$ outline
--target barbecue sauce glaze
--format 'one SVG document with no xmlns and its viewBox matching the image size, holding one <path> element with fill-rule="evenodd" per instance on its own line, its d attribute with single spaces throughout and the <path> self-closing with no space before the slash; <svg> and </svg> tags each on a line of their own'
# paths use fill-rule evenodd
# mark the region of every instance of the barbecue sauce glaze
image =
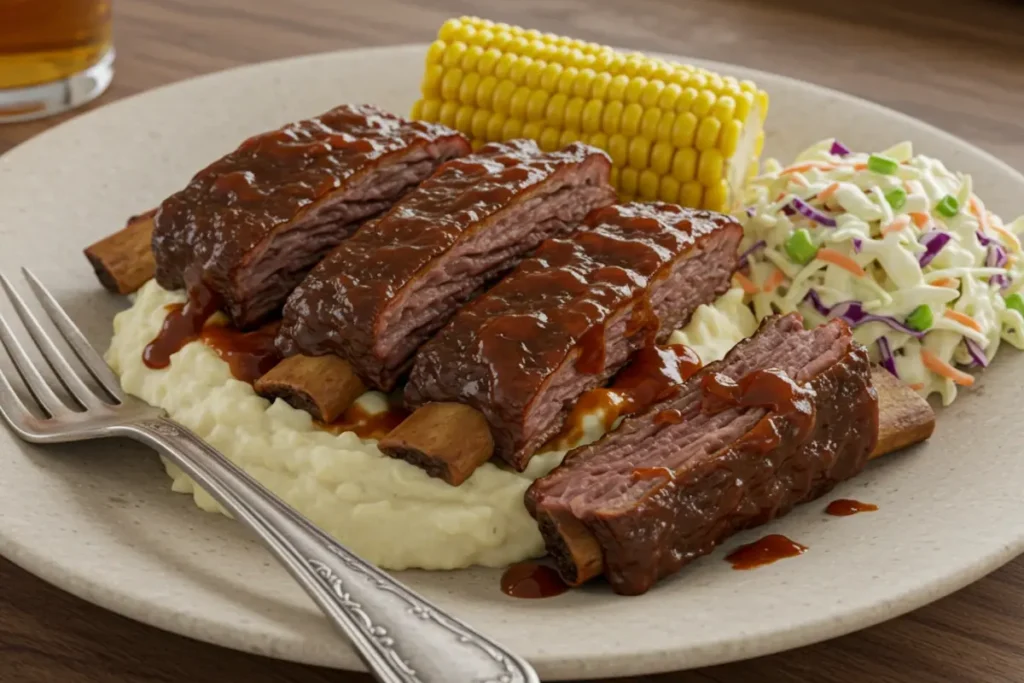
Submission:
<svg viewBox="0 0 1024 683">
<path fill-rule="evenodd" d="M 335 433 L 353 432 L 359 437 L 365 439 L 380 439 L 395 428 L 408 417 L 409 412 L 396 403 L 389 401 L 388 409 L 382 412 L 370 413 L 357 402 L 352 404 L 336 422 L 321 426 Z"/>
<path fill-rule="evenodd" d="M 815 412 L 813 403 L 814 393 L 812 389 L 802 387 L 781 370 L 769 368 L 750 373 L 737 381 L 721 373 L 711 373 L 702 378 L 703 401 L 701 410 L 710 414 L 718 413 L 733 407 L 767 407 L 778 416 L 789 420 L 796 428 L 796 433 L 791 436 L 797 442 L 804 440 L 814 425 Z M 769 420 L 761 420 L 751 433 L 747 443 L 756 443 L 766 452 L 779 446 L 783 437 Z"/>
<path fill-rule="evenodd" d="M 634 356 L 632 361 L 617 375 L 609 387 L 593 389 L 583 394 L 574 406 L 561 433 L 550 442 L 556 448 L 579 441 L 583 437 L 585 416 L 601 412 L 604 430 L 610 430 L 618 418 L 643 411 L 656 403 L 672 397 L 678 392 L 679 386 L 702 367 L 700 359 L 692 349 L 681 344 L 663 346 L 650 345 L 643 348 Z M 682 415 L 674 409 L 660 412 L 654 419 L 658 424 L 673 424 L 682 420 Z"/>
</svg>

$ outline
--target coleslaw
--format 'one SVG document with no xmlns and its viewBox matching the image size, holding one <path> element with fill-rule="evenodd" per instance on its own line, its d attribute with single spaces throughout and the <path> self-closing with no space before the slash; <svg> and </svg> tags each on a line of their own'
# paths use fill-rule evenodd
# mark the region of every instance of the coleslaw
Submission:
<svg viewBox="0 0 1024 683">
<path fill-rule="evenodd" d="M 914 153 L 911 143 L 903 142 L 876 154 L 854 152 L 830 138 L 808 148 L 787 168 L 770 159 L 746 187 L 745 209 L 737 213 L 746 233 L 742 245 L 744 268 L 736 277 L 758 319 L 777 313 L 799 311 L 810 325 L 839 316 L 852 326 L 855 338 L 869 349 L 873 359 L 925 396 L 938 392 L 946 405 L 955 399 L 958 386 L 971 386 L 975 378 L 962 368 L 987 367 L 1003 340 L 1024 350 L 1024 266 L 1019 235 L 1024 231 L 1024 215 L 1006 226 L 975 194 L 970 175 L 951 172 L 938 160 Z"/>
</svg>

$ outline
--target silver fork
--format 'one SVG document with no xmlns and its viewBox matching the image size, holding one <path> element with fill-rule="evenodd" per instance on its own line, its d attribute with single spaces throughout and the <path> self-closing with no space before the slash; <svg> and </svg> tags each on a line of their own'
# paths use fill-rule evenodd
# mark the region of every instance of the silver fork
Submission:
<svg viewBox="0 0 1024 683">
<path fill-rule="evenodd" d="M 539 683 L 535 671 L 521 658 L 434 605 L 343 547 L 190 431 L 167 418 L 163 411 L 125 394 L 111 370 L 89 344 L 82 333 L 35 276 L 24 268 L 24 275 L 45 312 L 79 360 L 109 396 L 101 396 L 88 385 L 51 338 L 6 277 L 0 274 L 0 283 L 36 346 L 77 405 L 69 406 L 53 391 L 0 314 L 0 339 L 28 389 L 47 417 L 40 418 L 30 412 L 0 368 L 0 412 L 13 431 L 25 441 L 43 444 L 125 436 L 150 446 L 183 470 L 236 518 L 252 530 L 306 591 L 336 627 L 349 638 L 372 674 L 383 683 Z"/>
</svg>

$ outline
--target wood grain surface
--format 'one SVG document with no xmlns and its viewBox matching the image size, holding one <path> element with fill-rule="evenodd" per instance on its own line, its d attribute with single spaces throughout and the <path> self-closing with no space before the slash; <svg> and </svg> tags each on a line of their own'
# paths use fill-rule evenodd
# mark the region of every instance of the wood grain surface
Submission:
<svg viewBox="0 0 1024 683">
<path fill-rule="evenodd" d="M 907 112 L 984 147 L 1017 168 L 1024 167 L 1024 3 L 1007 1 L 861 0 L 854 2 L 809 0 L 389 0 L 120 0 L 114 5 L 118 71 L 112 88 L 95 106 L 183 78 L 248 63 L 312 52 L 430 40 L 443 19 L 469 13 L 626 47 L 678 53 L 738 63 L 838 88 Z M 853 635 L 787 653 L 702 670 L 636 679 L 634 683 L 842 682 L 903 683 L 1011 681 L 1024 679 L 1024 559 L 1019 559 L 971 587 L 909 615 Z M 0 682 L 119 683 L 149 682 L 228 683 L 368 683 L 368 677 L 268 660 L 202 644 L 129 621 L 63 593 L 0 558 Z M 62 120 L 57 119 L 0 127 L 0 153 Z"/>
</svg>

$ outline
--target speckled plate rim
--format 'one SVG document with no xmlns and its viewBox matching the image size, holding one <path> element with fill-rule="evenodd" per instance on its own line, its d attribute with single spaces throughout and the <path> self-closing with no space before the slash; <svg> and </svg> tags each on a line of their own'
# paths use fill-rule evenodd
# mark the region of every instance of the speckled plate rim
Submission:
<svg viewBox="0 0 1024 683">
<path fill-rule="evenodd" d="M 703 666 L 785 650 L 849 633 L 913 610 L 973 582 L 1024 551 L 1024 525 L 1019 504 L 1006 507 L 1013 511 L 1016 524 L 1006 524 L 1003 531 L 969 548 L 970 552 L 946 563 L 941 571 L 910 584 L 896 580 L 869 602 L 834 612 L 822 609 L 816 618 L 808 618 L 767 631 L 741 633 L 691 646 L 644 647 L 642 634 L 633 653 L 600 647 L 559 649 L 539 642 L 536 647 L 519 647 L 520 652 L 530 659 L 545 678 L 558 679 L 581 677 L 634 675 Z M 303 640 L 280 640 L 256 638 L 244 623 L 228 629 L 223 622 L 186 606 L 178 610 L 126 596 L 115 579 L 77 572 L 74 566 L 24 540 L 33 536 L 0 516 L 0 553 L 37 576 L 92 603 L 156 627 L 223 646 L 296 661 L 354 669 L 363 668 L 348 648 L 332 650 L 305 646 Z M 241 67 L 158 88 L 87 113 L 27 141 L 4 156 L 1 162 L 16 164 L 21 157 L 45 151 L 51 137 L 68 128 L 85 133 L 95 123 L 116 115 L 121 107 L 130 106 L 156 93 L 235 78 L 254 76 L 264 69 L 279 67 L 323 67 L 353 59 L 375 64 L 382 55 L 406 52 L 422 55 L 423 45 L 377 48 L 309 56 Z M 816 85 L 739 66 L 691 59 L 716 70 L 756 79 L 770 90 L 775 86 L 811 92 L 823 99 L 875 114 L 927 134 L 1004 177 L 1024 195 L 1024 177 L 1000 159 L 930 125 L 868 101 Z M 900 457 L 924 457 L 922 449 Z M 504 633 L 491 631 L 498 639 L 509 640 Z M 888 468 L 888 462 L 870 472 Z"/>
</svg>

